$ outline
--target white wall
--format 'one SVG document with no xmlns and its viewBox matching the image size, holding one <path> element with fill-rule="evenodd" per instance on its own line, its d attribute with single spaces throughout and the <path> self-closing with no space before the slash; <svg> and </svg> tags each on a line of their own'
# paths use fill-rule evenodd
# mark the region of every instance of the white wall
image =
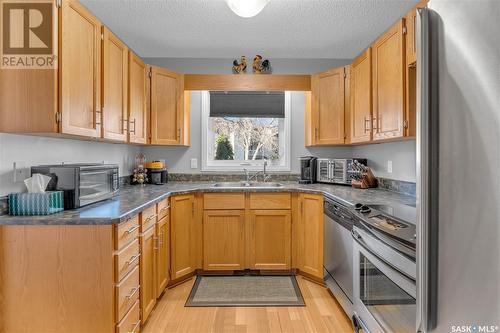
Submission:
<svg viewBox="0 0 500 333">
<path fill-rule="evenodd" d="M 168 165 L 169 171 L 173 173 L 201 173 L 201 92 L 191 92 L 191 147 L 154 147 L 152 146 L 143 148 L 143 152 L 149 160 L 154 159 L 165 159 Z M 352 156 L 351 147 L 323 147 L 307 149 L 304 145 L 304 124 L 305 96 L 305 92 L 292 92 L 291 145 L 291 173 L 300 173 L 300 167 L 298 159 L 301 156 L 313 155 L 327 157 L 347 158 Z M 198 158 L 198 168 L 194 169 L 190 169 L 190 158 Z"/>
<path fill-rule="evenodd" d="M 107 163 L 118 164 L 120 169 L 120 175 L 122 176 L 131 174 L 135 159 L 136 154 L 140 152 L 140 148 L 137 146 L 86 141 L 81 141 L 56 138 L 44 138 L 40 137 L 5 134 L 0 134 L 0 197 L 13 192 L 23 191 L 25 187 L 22 181 L 14 183 L 13 178 L 13 162 L 22 162 L 27 169 L 32 165 L 47 164 L 51 164 L 64 162 L 68 163 L 85 162 L 103 162 Z"/>
<path fill-rule="evenodd" d="M 439 182 L 438 315 L 436 332 L 451 332 L 451 325 L 487 325 L 500 326 L 500 175 L 500 41 L 498 35 L 500 28 L 500 2 L 496 0 L 473 1 L 431 0 L 429 7 L 437 12 L 433 17 L 431 28 L 435 28 L 438 43 L 439 107 Z"/>
<path fill-rule="evenodd" d="M 411 182 L 416 182 L 416 144 L 415 140 L 406 141 L 378 144 L 374 144 L 362 146 L 354 146 L 352 150 L 353 157 L 366 158 L 376 177 L 380 177 Z M 387 170 L 388 161 L 392 161 L 392 173 L 388 173 Z"/>
</svg>

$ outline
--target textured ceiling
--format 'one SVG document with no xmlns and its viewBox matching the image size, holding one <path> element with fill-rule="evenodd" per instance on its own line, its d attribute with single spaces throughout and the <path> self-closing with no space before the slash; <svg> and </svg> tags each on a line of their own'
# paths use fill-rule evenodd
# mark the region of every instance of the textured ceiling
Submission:
<svg viewBox="0 0 500 333">
<path fill-rule="evenodd" d="M 272 0 L 257 17 L 246 19 L 236 16 L 227 6 L 223 0 L 80 0 L 87 7 L 142 57 L 217 58 L 229 58 L 244 54 L 253 54 L 258 53 L 271 58 L 354 58 L 419 0 Z"/>
</svg>

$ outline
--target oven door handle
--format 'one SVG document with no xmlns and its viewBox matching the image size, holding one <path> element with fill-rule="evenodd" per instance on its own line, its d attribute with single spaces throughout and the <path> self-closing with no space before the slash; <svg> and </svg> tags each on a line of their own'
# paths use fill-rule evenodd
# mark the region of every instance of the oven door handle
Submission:
<svg viewBox="0 0 500 333">
<path fill-rule="evenodd" d="M 370 248 L 370 246 L 366 243 L 361 235 L 353 229 L 351 232 L 352 237 L 354 238 L 356 242 L 372 255 L 379 260 L 384 264 L 390 268 L 414 283 L 415 279 L 399 269 L 385 259 Z"/>
</svg>

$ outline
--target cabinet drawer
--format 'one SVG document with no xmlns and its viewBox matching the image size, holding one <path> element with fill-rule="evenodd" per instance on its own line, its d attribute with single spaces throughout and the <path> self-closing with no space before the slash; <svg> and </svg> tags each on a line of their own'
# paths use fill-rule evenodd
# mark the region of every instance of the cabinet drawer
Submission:
<svg viewBox="0 0 500 333">
<path fill-rule="evenodd" d="M 169 199 L 167 199 L 160 201 L 157 205 L 158 217 L 158 221 L 165 217 L 168 213 L 170 206 Z"/>
<path fill-rule="evenodd" d="M 140 252 L 139 247 L 139 242 L 140 241 L 136 240 L 130 244 L 125 248 L 121 251 L 115 255 L 115 271 L 116 283 L 122 280 L 134 267 L 138 265 L 139 261 Z"/>
<path fill-rule="evenodd" d="M 157 220 L 156 205 L 154 205 L 145 209 L 141 214 L 141 232 L 143 232 L 147 230 L 155 224 Z"/>
<path fill-rule="evenodd" d="M 136 301 L 130 310 L 116 327 L 116 333 L 136 333 L 140 332 L 140 308 L 139 301 Z"/>
<path fill-rule="evenodd" d="M 250 193 L 250 209 L 291 209 L 291 197 L 290 193 Z"/>
<path fill-rule="evenodd" d="M 208 210 L 219 209 L 229 210 L 238 209 L 245 209 L 245 197 L 244 193 L 205 193 L 204 196 L 204 209 Z"/>
<path fill-rule="evenodd" d="M 116 287 L 116 307 L 117 321 L 120 321 L 139 298 L 140 291 L 139 282 L 139 266 L 136 266 L 131 273 L 124 278 Z"/>
<path fill-rule="evenodd" d="M 118 250 L 122 249 L 125 246 L 138 237 L 139 233 L 139 216 L 137 215 L 115 226 L 115 249 Z"/>
</svg>

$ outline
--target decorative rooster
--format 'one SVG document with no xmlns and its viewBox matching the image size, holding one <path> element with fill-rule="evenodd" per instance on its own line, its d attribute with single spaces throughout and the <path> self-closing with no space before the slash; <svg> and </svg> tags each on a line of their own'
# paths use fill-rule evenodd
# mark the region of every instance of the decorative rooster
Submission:
<svg viewBox="0 0 500 333">
<path fill-rule="evenodd" d="M 233 66 L 232 68 L 234 73 L 239 74 L 240 74 L 246 71 L 247 65 L 246 57 L 245 56 L 241 56 L 240 58 L 240 62 L 238 64 L 238 60 L 236 58 L 233 62 Z"/>
<path fill-rule="evenodd" d="M 256 74 L 267 73 L 271 72 L 271 68 L 270 61 L 266 59 L 267 60 L 261 60 L 263 59 L 261 55 L 256 55 L 253 60 L 253 72 Z"/>
</svg>

